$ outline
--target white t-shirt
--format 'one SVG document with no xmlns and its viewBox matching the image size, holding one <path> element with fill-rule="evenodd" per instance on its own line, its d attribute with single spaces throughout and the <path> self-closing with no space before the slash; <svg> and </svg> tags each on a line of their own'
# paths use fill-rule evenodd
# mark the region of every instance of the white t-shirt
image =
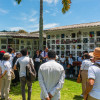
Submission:
<svg viewBox="0 0 100 100">
<path fill-rule="evenodd" d="M 60 58 L 60 60 L 62 63 L 65 62 L 66 59 L 64 58 Z"/>
<path fill-rule="evenodd" d="M 12 63 L 14 56 L 13 58 L 12 54 L 10 54 L 10 58 L 9 61 L 11 65 L 12 68 Z"/>
<path fill-rule="evenodd" d="M 81 70 L 88 70 L 90 66 L 92 66 L 93 65 L 91 61 L 89 59 L 85 59 L 85 61 L 84 59 L 81 65 Z"/>
<path fill-rule="evenodd" d="M 91 91 L 89 94 L 91 95 L 89 96 L 93 96 L 92 97 L 97 99 L 100 100 L 100 68 L 94 65 L 93 64 L 90 68 L 89 66 L 88 75 L 88 79 L 92 78 L 93 80 L 94 78 L 95 82 Z M 100 62 L 99 63 L 100 65 Z"/>
<path fill-rule="evenodd" d="M 16 66 L 19 61 L 20 68 L 20 72 L 19 73 L 20 77 L 26 76 L 26 66 L 29 62 L 29 57 L 27 56 L 23 56 L 19 58 L 18 58 L 15 64 Z M 31 58 L 32 64 L 33 62 L 33 60 Z M 33 64 L 33 65 L 34 65 L 35 64 Z"/>
<path fill-rule="evenodd" d="M 5 71 L 7 71 L 7 75 L 11 75 L 10 72 L 12 67 L 11 66 L 10 62 L 8 61 L 2 61 L 2 66 L 1 67 L 2 71 L 2 75 Z"/>
</svg>

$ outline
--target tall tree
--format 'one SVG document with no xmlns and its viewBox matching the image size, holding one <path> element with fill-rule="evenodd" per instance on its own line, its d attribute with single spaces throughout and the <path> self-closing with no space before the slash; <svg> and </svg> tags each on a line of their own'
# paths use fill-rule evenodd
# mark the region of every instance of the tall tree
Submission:
<svg viewBox="0 0 100 100">
<path fill-rule="evenodd" d="M 43 0 L 40 0 L 40 15 L 39 28 L 39 50 L 43 50 Z"/>
<path fill-rule="evenodd" d="M 43 0 L 40 0 L 40 14 L 39 27 L 39 49 L 42 50 L 43 48 Z M 71 0 L 62 0 L 63 8 L 62 9 L 62 13 L 66 13 L 66 10 L 67 12 L 70 8 Z M 17 3 L 20 4 L 20 2 L 23 0 L 16 0 Z"/>
</svg>

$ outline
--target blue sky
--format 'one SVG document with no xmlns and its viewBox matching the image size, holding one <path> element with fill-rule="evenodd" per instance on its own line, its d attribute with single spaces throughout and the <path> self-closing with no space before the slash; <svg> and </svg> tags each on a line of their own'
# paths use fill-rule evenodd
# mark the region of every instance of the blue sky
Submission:
<svg viewBox="0 0 100 100">
<path fill-rule="evenodd" d="M 63 15 L 61 11 L 62 7 L 62 5 L 61 1 L 63 0 L 44 0 L 44 16 L 43 14 L 44 20 L 44 29 L 47 29 L 55 27 L 68 25 L 84 23 L 95 22 L 100 21 L 100 12 L 99 14 L 100 8 L 100 0 L 72 0 L 71 7 L 69 11 L 64 14 Z M 0 0 L 0 31 L 5 30 L 14 31 L 14 30 L 16 31 L 20 29 L 23 29 L 29 32 L 36 31 L 38 31 L 39 27 L 39 6 L 40 0 L 22 0 L 21 4 L 19 5 L 16 4 L 15 0 Z"/>
</svg>

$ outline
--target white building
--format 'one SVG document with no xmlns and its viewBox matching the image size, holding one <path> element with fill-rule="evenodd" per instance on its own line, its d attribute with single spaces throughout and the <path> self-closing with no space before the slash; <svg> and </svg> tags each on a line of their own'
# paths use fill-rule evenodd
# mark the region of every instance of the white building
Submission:
<svg viewBox="0 0 100 100">
<path fill-rule="evenodd" d="M 46 37 L 46 43 L 47 43 L 46 45 L 49 49 L 50 51 L 51 49 L 55 50 L 58 55 L 61 56 L 61 54 L 64 54 L 65 57 L 69 56 L 69 54 L 73 54 L 73 55 L 77 60 L 77 55 L 78 57 L 79 53 L 84 53 L 82 52 L 86 51 L 90 52 L 93 51 L 95 47 L 100 47 L 100 22 L 93 22 L 95 23 L 90 23 L 78 24 L 74 25 L 64 26 L 53 28 L 46 30 L 45 29 Z"/>
<path fill-rule="evenodd" d="M 34 54 L 34 53 L 38 48 L 39 50 L 39 34 L 34 33 L 34 34 L 23 33 L 11 32 L 0 32 L 0 50 L 2 50 L 7 51 L 9 47 L 11 47 L 15 49 L 15 51 L 19 51 L 24 48 L 27 48 L 30 56 L 32 57 Z M 45 48 L 46 43 L 45 39 L 45 35 L 44 38 L 43 47 Z"/>
</svg>

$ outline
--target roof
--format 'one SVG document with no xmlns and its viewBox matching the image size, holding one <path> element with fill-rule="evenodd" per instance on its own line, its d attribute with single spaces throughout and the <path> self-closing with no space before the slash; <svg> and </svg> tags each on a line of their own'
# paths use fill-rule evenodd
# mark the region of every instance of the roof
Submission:
<svg viewBox="0 0 100 100">
<path fill-rule="evenodd" d="M 21 38 L 39 38 L 39 33 L 30 34 L 28 33 L 24 33 L 12 32 L 0 32 L 0 36 L 8 37 Z M 43 35 L 44 39 L 46 36 Z"/>
<path fill-rule="evenodd" d="M 64 26 L 58 27 L 53 28 L 45 30 L 46 31 L 61 30 L 64 29 L 68 29 L 81 28 L 91 27 L 100 26 L 100 22 L 93 22 L 91 23 L 87 23 L 77 24 Z"/>
</svg>

